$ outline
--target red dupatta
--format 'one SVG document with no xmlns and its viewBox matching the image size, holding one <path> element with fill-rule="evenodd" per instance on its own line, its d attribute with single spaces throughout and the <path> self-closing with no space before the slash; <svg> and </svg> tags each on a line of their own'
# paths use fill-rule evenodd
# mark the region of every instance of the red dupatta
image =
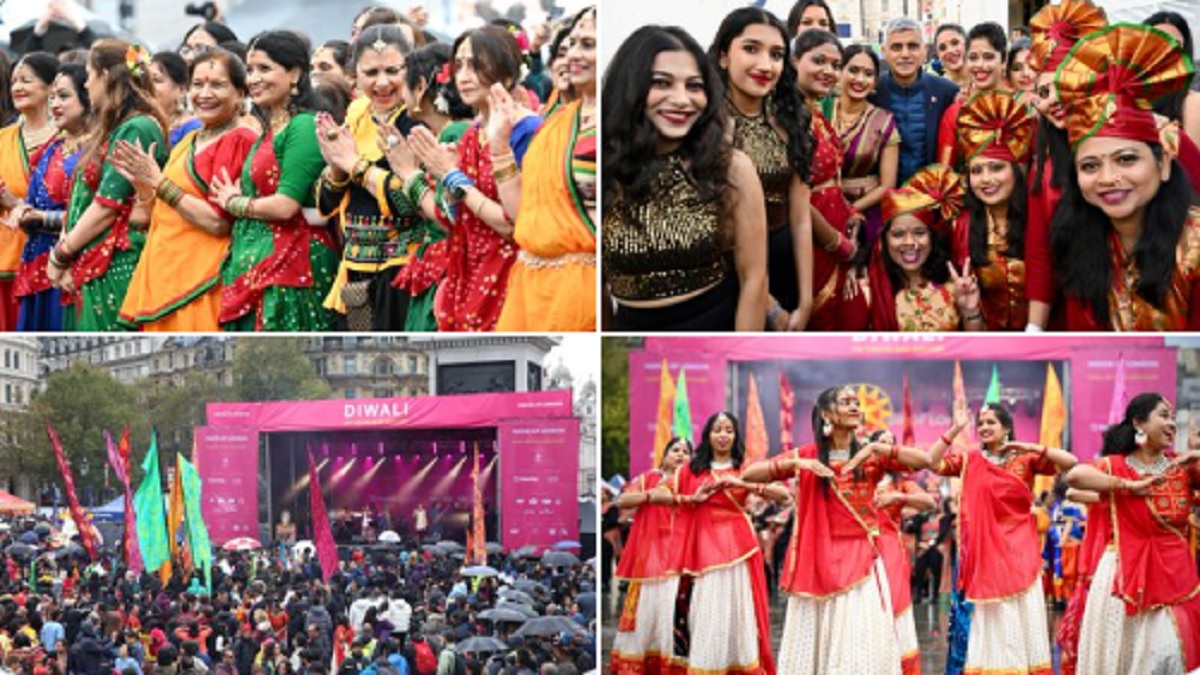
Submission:
<svg viewBox="0 0 1200 675">
<path fill-rule="evenodd" d="M 274 245 L 272 253 L 256 264 L 234 281 L 223 288 L 219 323 L 233 322 L 254 310 L 259 314 L 255 327 L 262 329 L 261 307 L 265 289 L 274 286 L 309 288 L 313 283 L 310 256 L 311 243 L 314 239 L 323 242 L 329 249 L 338 250 L 338 246 L 327 228 L 309 226 L 302 210 L 287 221 L 262 221 L 273 231 Z M 252 151 L 249 174 L 255 189 L 255 198 L 275 195 L 283 171 L 274 147 L 275 134 L 270 130 L 258 143 Z"/>
<path fill-rule="evenodd" d="M 842 593 L 868 578 L 878 552 L 873 542 L 878 532 L 859 519 L 843 499 L 836 485 L 827 483 L 810 471 L 801 471 L 797 473 L 796 518 L 783 569 L 780 574 L 779 587 L 787 593 L 820 599 Z M 794 456 L 815 459 L 817 452 L 816 444 L 808 444 L 794 451 Z"/>
<path fill-rule="evenodd" d="M 958 583 L 972 603 L 1003 600 L 1024 592 L 1035 583 L 1041 572 L 1041 548 L 1032 511 L 1033 496 L 1028 486 L 1019 478 L 990 462 L 979 452 L 969 452 L 965 458 L 962 472 L 961 543 L 962 552 Z"/>
<path fill-rule="evenodd" d="M 638 507 L 625 547 L 625 555 L 621 556 L 616 572 L 616 577 L 633 580 L 655 580 L 679 574 L 682 567 L 681 553 L 683 549 L 681 531 L 686 518 L 677 518 L 677 512 L 682 510 L 671 506 L 647 503 Z M 659 470 L 650 470 L 632 481 L 626 491 L 641 493 L 650 491 L 669 482 Z"/>
</svg>

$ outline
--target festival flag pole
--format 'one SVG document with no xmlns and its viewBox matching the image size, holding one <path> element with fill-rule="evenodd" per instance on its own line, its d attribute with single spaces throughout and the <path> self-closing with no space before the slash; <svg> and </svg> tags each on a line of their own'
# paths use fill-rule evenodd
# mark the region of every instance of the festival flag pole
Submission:
<svg viewBox="0 0 1200 675">
<path fill-rule="evenodd" d="M 70 515 L 78 530 L 83 545 L 91 560 L 97 559 L 98 553 L 92 534 L 91 526 L 87 521 L 84 511 L 79 501 L 70 467 L 59 439 L 48 420 L 45 421 L 46 427 L 55 455 L 60 474 L 64 484 L 68 500 Z"/>
<path fill-rule="evenodd" d="M 1119 354 L 1119 358 L 1114 379 L 1113 391 L 1108 418 L 1108 424 L 1113 425 L 1118 424 L 1124 419 L 1125 411 L 1129 399 L 1126 381 L 1124 354 Z"/>
<path fill-rule="evenodd" d="M 202 482 L 196 467 L 181 455 L 177 453 L 177 475 L 182 488 L 185 514 L 186 533 L 192 566 L 202 572 L 206 589 L 211 597 L 212 587 L 211 575 L 212 553 L 211 541 L 202 514 Z"/>
<path fill-rule="evenodd" d="M 133 492 L 131 488 L 131 478 L 129 468 L 129 428 L 126 424 L 119 446 L 114 446 L 111 435 L 106 430 L 104 433 L 109 462 L 122 486 L 124 503 L 124 530 L 123 545 L 124 561 L 128 570 L 137 574 L 144 570 L 137 542 L 136 515 L 133 504 Z"/>
<path fill-rule="evenodd" d="M 310 508 L 313 521 L 313 539 L 322 571 L 322 579 L 327 582 L 332 575 L 337 571 L 338 563 L 337 552 L 315 464 L 310 449 L 307 452 L 310 498 Z"/>
<path fill-rule="evenodd" d="M 1043 402 L 1039 432 L 1039 444 L 1045 447 L 1059 448 L 1063 447 L 1063 432 L 1066 422 L 1066 411 L 1061 384 L 1052 364 L 1048 362 L 1046 379 L 1043 392 Z M 1037 476 L 1035 480 L 1035 494 L 1039 494 L 1043 491 L 1053 489 L 1054 477 L 1050 476 Z"/>
<path fill-rule="evenodd" d="M 754 376 L 751 373 L 748 377 L 748 386 L 746 420 L 746 455 L 744 464 L 748 464 L 766 459 L 769 451 L 769 440 L 760 398 Z"/>
<path fill-rule="evenodd" d="M 169 563 L 170 552 L 166 537 L 167 529 L 160 474 L 156 429 L 152 433 L 150 446 L 142 465 L 145 472 L 145 476 L 134 497 L 134 504 L 137 516 L 136 526 L 138 546 L 146 571 L 157 571 Z"/>
<path fill-rule="evenodd" d="M 486 531 L 484 515 L 484 510 L 479 463 L 479 444 L 475 441 L 474 448 L 474 465 L 472 473 L 473 483 L 473 553 L 472 557 L 476 564 L 487 564 L 486 537 Z"/>
<path fill-rule="evenodd" d="M 657 468 L 661 463 L 666 444 L 670 440 L 672 433 L 673 400 L 675 393 L 675 386 L 670 374 L 666 358 L 662 362 L 660 381 L 660 394 L 657 411 L 654 445 L 653 450 L 653 467 Z"/>
<path fill-rule="evenodd" d="M 692 420 L 686 380 L 685 370 L 681 368 L 676 384 L 673 406 L 672 431 L 673 436 L 687 439 L 689 443 L 693 441 Z"/>
<path fill-rule="evenodd" d="M 906 446 L 912 446 L 916 444 L 909 372 L 906 366 L 903 373 L 903 423 L 901 443 Z"/>
<path fill-rule="evenodd" d="M 1001 404 L 1001 386 L 998 374 L 998 369 L 994 363 L 988 389 L 984 400 L 984 404 Z"/>
<path fill-rule="evenodd" d="M 781 368 L 780 373 L 780 436 L 781 452 L 787 452 L 794 447 L 792 431 L 794 420 L 795 395 L 785 373 Z"/>
</svg>

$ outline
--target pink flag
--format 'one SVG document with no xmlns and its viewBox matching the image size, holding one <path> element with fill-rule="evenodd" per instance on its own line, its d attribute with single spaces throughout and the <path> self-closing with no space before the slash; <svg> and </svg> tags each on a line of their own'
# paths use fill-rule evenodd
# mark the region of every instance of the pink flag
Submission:
<svg viewBox="0 0 1200 675">
<path fill-rule="evenodd" d="M 88 523 L 83 509 L 78 499 L 71 471 L 60 442 L 55 432 L 47 419 L 46 426 L 54 451 L 68 500 L 70 513 L 80 535 L 83 546 L 92 560 L 98 559 L 98 555 L 90 523 Z"/>
<path fill-rule="evenodd" d="M 794 413 L 795 399 L 794 392 L 785 374 L 781 369 L 780 374 L 780 432 L 781 452 L 787 452 L 794 447 L 792 428 L 794 421 Z"/>
<path fill-rule="evenodd" d="M 129 442 L 128 437 L 128 426 L 126 428 L 121 441 L 120 449 L 114 445 L 111 437 L 106 430 L 105 437 L 109 460 L 124 488 L 124 538 L 125 562 L 128 569 L 136 574 L 141 572 L 144 567 L 137 542 L 136 517 L 133 501 L 133 497 L 127 463 Z"/>
<path fill-rule="evenodd" d="M 322 571 L 322 579 L 327 582 L 337 569 L 338 565 L 338 559 L 336 547 L 332 534 L 330 523 L 324 502 L 315 464 L 310 450 L 307 454 L 309 479 L 311 514 L 313 525 L 313 539 Z"/>
<path fill-rule="evenodd" d="M 1123 355 L 1120 355 L 1114 379 L 1114 384 L 1108 419 L 1109 424 L 1118 424 L 1124 419 L 1126 407 L 1128 403 L 1128 393 L 1126 385 L 1125 370 L 1125 365 Z"/>
</svg>

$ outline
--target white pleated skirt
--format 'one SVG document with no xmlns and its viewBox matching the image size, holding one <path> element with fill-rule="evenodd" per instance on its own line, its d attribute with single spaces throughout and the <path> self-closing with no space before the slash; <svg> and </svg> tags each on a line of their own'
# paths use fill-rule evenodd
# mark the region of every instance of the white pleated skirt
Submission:
<svg viewBox="0 0 1200 675">
<path fill-rule="evenodd" d="M 975 602 L 971 620 L 965 671 L 968 675 L 998 673 L 1013 673 L 1048 674 L 1052 672 L 1050 642 L 1040 577 L 1028 590 L 1014 597 L 994 602 Z M 1079 673 L 1090 672 L 1080 668 Z"/>
<path fill-rule="evenodd" d="M 1177 675 L 1184 672 L 1184 656 L 1172 609 L 1163 607 L 1131 617 L 1126 615 L 1124 602 L 1112 594 L 1113 582 L 1117 573 L 1118 559 L 1116 551 L 1110 549 L 1103 554 L 1089 588 L 1085 613 L 1082 621 L 1077 672 L 1101 675 L 1124 673 L 1137 673 L 1147 675 Z"/>
<path fill-rule="evenodd" d="M 660 580 L 642 582 L 639 593 L 634 631 L 618 631 L 612 650 L 619 663 L 639 662 L 649 659 L 673 660 L 673 620 L 679 577 L 675 576 Z"/>
<path fill-rule="evenodd" d="M 709 673 L 751 670 L 759 666 L 758 634 L 752 585 L 747 562 L 743 561 L 732 566 L 707 572 L 697 578 L 694 583 L 689 614 L 690 646 L 688 661 L 688 673 Z M 758 563 L 760 559 L 756 555 L 750 561 Z"/>
<path fill-rule="evenodd" d="M 899 675 L 901 671 L 901 653 L 897 638 L 896 626 L 890 605 L 890 591 L 883 563 L 877 559 L 870 576 L 849 590 L 829 598 L 817 599 L 793 595 L 789 597 L 778 667 L 778 675 Z"/>
<path fill-rule="evenodd" d="M 913 661 L 919 663 L 919 646 L 912 606 L 911 605 L 895 619 L 895 628 L 897 636 L 898 646 L 902 664 L 907 661 Z"/>
</svg>

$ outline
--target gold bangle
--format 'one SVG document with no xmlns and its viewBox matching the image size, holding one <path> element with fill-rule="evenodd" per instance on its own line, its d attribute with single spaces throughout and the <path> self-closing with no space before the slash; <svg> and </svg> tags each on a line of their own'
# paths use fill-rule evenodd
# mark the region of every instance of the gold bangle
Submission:
<svg viewBox="0 0 1200 675">
<path fill-rule="evenodd" d="M 498 170 L 494 170 L 493 175 L 497 184 L 506 182 L 513 179 L 519 175 L 519 170 L 515 163 L 504 167 Z"/>
<path fill-rule="evenodd" d="M 323 173 L 323 177 L 328 187 L 329 187 L 335 190 L 344 190 L 350 183 L 350 177 L 348 176 L 340 181 L 335 180 L 332 175 L 332 168 L 327 166 Z"/>
<path fill-rule="evenodd" d="M 360 158 L 355 164 L 350 174 L 350 180 L 361 185 L 366 174 L 372 166 L 371 162 L 364 158 Z"/>
</svg>

